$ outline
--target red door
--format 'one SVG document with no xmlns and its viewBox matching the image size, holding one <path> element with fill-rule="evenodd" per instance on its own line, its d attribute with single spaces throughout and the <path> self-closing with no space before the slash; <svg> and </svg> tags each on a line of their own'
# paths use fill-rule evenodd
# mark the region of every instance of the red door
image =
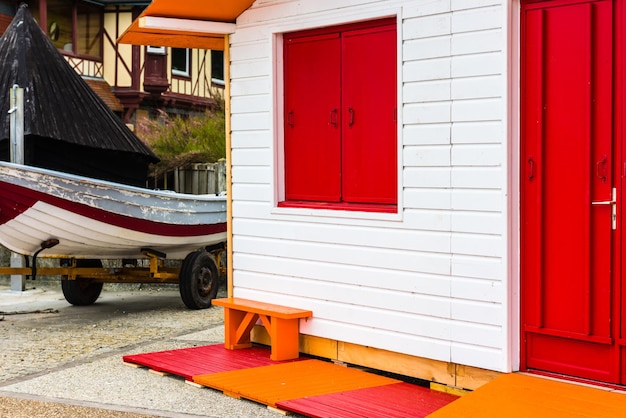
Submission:
<svg viewBox="0 0 626 418">
<path fill-rule="evenodd" d="M 621 243 L 621 191 L 622 171 L 620 136 L 621 117 L 617 117 L 621 108 L 621 63 L 615 59 L 621 49 L 618 2 L 611 1 L 556 0 L 540 2 L 527 1 L 522 10 L 522 177 L 522 369 L 548 372 L 613 383 L 626 383 L 621 297 L 621 269 L 619 248 Z"/>
</svg>

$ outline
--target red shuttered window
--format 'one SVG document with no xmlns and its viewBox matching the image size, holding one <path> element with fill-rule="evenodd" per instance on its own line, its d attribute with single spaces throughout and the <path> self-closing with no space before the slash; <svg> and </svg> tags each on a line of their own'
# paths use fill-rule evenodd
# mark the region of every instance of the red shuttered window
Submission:
<svg viewBox="0 0 626 418">
<path fill-rule="evenodd" d="M 396 212 L 397 198 L 397 115 L 396 30 L 395 18 L 378 21 L 288 34 L 284 36 L 284 129 L 285 199 L 278 206 L 297 207 L 320 207 L 333 209 Z"/>
</svg>

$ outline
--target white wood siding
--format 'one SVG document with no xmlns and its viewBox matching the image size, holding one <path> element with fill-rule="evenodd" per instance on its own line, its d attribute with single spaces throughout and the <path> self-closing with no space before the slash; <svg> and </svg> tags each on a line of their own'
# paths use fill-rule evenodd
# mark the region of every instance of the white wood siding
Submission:
<svg viewBox="0 0 626 418">
<path fill-rule="evenodd" d="M 302 333 L 440 360 L 501 371 L 515 367 L 516 339 L 511 337 L 514 306 L 510 306 L 509 250 L 508 171 L 508 28 L 504 27 L 511 7 L 503 0 L 308 0 L 259 0 L 238 19 L 236 33 L 231 37 L 234 295 L 311 309 L 315 318 L 301 324 Z M 281 192 L 282 98 L 280 33 L 383 17 L 398 15 L 399 99 L 399 215 L 300 209 L 276 208 Z"/>
</svg>

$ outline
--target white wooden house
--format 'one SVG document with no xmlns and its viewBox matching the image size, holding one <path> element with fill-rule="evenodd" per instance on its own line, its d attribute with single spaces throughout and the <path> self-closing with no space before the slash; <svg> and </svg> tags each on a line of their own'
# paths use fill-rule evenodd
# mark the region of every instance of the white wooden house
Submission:
<svg viewBox="0 0 626 418">
<path fill-rule="evenodd" d="M 497 374 L 521 370 L 564 375 L 616 384 L 626 384 L 626 324 L 623 306 L 621 227 L 622 160 L 625 60 L 623 35 L 626 6 L 619 0 L 250 0 L 212 2 L 216 5 L 198 9 L 193 1 L 167 13 L 168 18 L 194 20 L 209 39 L 224 36 L 229 75 L 226 88 L 230 110 L 231 222 L 230 293 L 236 296 L 312 310 L 314 318 L 300 322 L 300 349 L 304 352 L 465 388 L 475 388 Z M 165 7 L 171 0 L 155 0 L 143 14 Z M 166 33 L 185 37 L 163 21 Z"/>
</svg>

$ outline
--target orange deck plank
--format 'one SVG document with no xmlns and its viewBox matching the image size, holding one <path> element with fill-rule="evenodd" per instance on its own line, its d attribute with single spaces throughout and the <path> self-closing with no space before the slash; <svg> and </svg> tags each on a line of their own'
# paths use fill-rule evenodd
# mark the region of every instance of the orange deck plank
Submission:
<svg viewBox="0 0 626 418">
<path fill-rule="evenodd" d="M 626 394 L 608 391 L 604 388 L 589 387 L 567 382 L 520 374 L 504 374 L 483 386 L 440 409 L 428 416 L 434 418 L 442 418 L 479 417 L 483 418 L 498 417 L 516 418 L 539 417 L 576 417 L 613 418 L 626 416 Z"/>
<path fill-rule="evenodd" d="M 247 399 L 275 407 L 277 402 L 309 396 L 313 396 L 397 383 L 401 381 L 317 360 L 304 360 L 301 361 L 207 375 L 194 376 L 193 381 L 198 384 L 220 390 L 227 394 Z"/>
</svg>

